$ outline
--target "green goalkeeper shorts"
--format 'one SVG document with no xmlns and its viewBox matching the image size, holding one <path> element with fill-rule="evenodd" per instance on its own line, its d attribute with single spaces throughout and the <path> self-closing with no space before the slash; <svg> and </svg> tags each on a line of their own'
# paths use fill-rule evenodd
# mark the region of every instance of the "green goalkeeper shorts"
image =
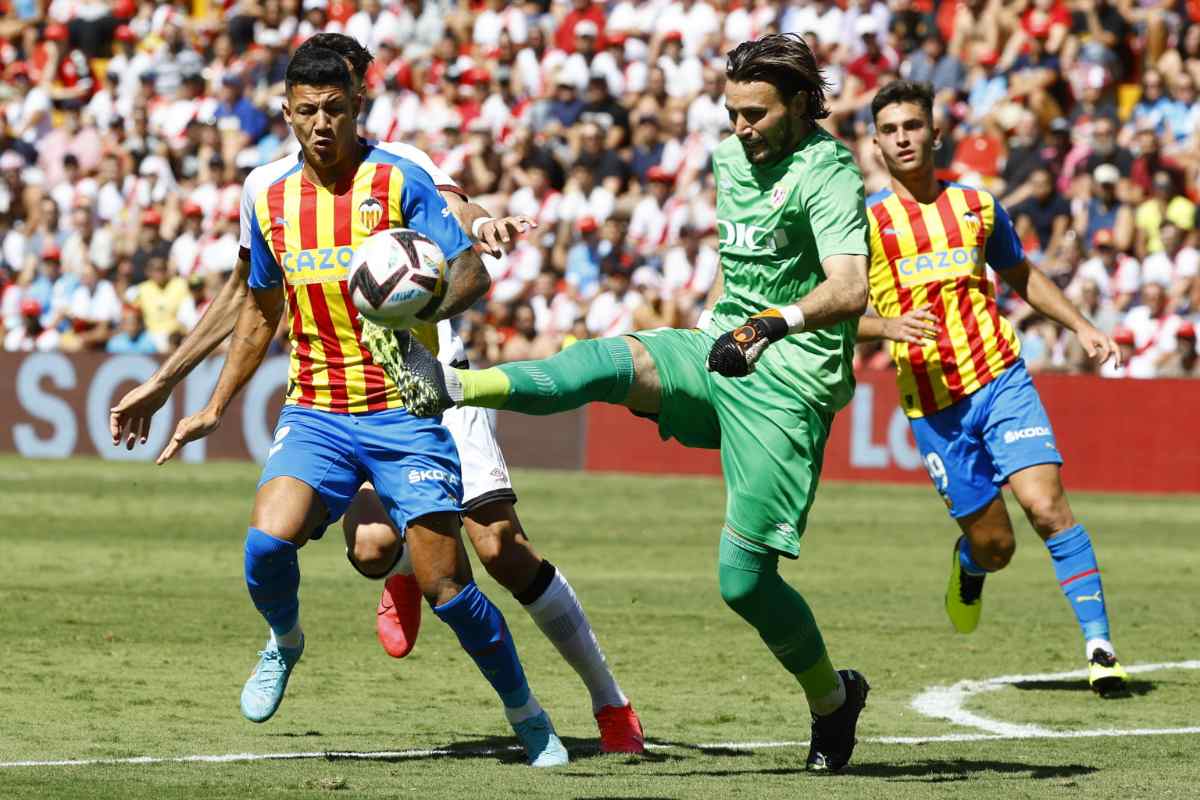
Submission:
<svg viewBox="0 0 1200 800">
<path fill-rule="evenodd" d="M 687 447 L 719 449 L 727 492 L 726 527 L 730 534 L 795 559 L 817 487 L 832 415 L 813 408 L 795 389 L 764 365 L 745 378 L 728 378 L 707 371 L 707 358 L 715 339 L 702 330 L 665 328 L 631 334 L 647 348 L 656 365 L 662 386 L 661 408 L 657 418 L 661 438 L 675 439 Z"/>
</svg>

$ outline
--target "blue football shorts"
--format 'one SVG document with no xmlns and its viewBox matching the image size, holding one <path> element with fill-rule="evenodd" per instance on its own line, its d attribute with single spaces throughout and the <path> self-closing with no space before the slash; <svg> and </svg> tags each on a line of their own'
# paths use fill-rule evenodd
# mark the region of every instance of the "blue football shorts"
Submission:
<svg viewBox="0 0 1200 800">
<path fill-rule="evenodd" d="M 1037 464 L 1063 464 L 1048 416 L 1023 361 L 1019 360 L 1008 369 L 981 389 L 936 413 L 910 420 L 914 437 L 932 482 L 944 500 L 951 516 L 957 518 L 975 513 L 992 501 L 1012 474 Z"/>
<path fill-rule="evenodd" d="M 285 476 L 301 480 L 315 490 L 327 510 L 326 522 L 310 538 L 319 539 L 327 526 L 339 520 L 364 481 L 371 481 L 398 531 L 405 532 L 410 521 L 435 512 L 462 512 L 462 483 L 459 456 L 450 432 L 436 419 L 420 419 L 399 408 L 360 414 L 344 414 L 316 410 L 296 405 L 286 405 L 279 416 L 272 445 L 258 484 L 259 488 L 274 478 Z"/>
</svg>

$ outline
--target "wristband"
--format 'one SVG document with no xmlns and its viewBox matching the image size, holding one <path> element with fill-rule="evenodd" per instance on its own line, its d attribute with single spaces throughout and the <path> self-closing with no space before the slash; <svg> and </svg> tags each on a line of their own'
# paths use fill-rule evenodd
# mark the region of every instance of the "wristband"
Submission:
<svg viewBox="0 0 1200 800">
<path fill-rule="evenodd" d="M 473 221 L 471 228 L 471 233 L 472 237 L 478 240 L 480 237 L 479 231 L 484 224 L 495 221 L 495 217 L 480 217 Z"/>
<path fill-rule="evenodd" d="M 788 330 L 789 334 L 799 333 L 805 329 L 805 318 L 803 312 L 797 303 L 779 308 L 780 313 L 788 325 Z"/>
<path fill-rule="evenodd" d="M 695 326 L 699 329 L 703 329 L 708 327 L 712 320 L 713 313 L 711 309 L 707 308 L 700 313 Z"/>
</svg>

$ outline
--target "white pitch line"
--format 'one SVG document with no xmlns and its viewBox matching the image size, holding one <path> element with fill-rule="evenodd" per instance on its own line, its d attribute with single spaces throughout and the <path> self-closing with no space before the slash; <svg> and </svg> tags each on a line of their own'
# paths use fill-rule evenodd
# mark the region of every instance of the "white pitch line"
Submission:
<svg viewBox="0 0 1200 800">
<path fill-rule="evenodd" d="M 392 751 L 321 751 L 278 753 L 243 753 L 170 757 L 145 756 L 107 759 L 35 760 L 0 762 L 0 768 L 144 765 L 180 763 L 229 763 L 286 760 L 342 759 L 351 760 L 399 760 L 449 756 L 486 756 L 519 751 L 517 746 L 503 748 L 452 749 L 416 749 Z M 979 734 L 953 734 L 918 737 L 887 736 L 861 738 L 860 743 L 891 745 L 915 745 L 1025 739 L 1059 739 L 1200 734 L 1200 726 L 1148 729 L 1108 729 L 1077 731 L 1052 731 L 1031 735 Z M 760 741 L 703 743 L 691 745 L 679 744 L 646 744 L 649 750 L 691 749 L 696 750 L 753 750 L 808 746 L 809 741 L 792 741 Z"/>
<path fill-rule="evenodd" d="M 1083 669 L 1066 672 L 1003 676 L 980 680 L 964 680 L 950 686 L 930 687 L 914 698 L 910 706 L 923 715 L 967 727 L 973 727 L 993 736 L 1005 738 L 1073 738 L 1097 735 L 1156 735 L 1132 731 L 1056 731 L 1035 725 L 1008 723 L 968 711 L 964 707 L 967 700 L 978 694 L 999 690 L 1007 686 L 1020 683 L 1053 681 L 1087 677 L 1089 671 Z M 1200 660 L 1132 665 L 1126 669 L 1128 673 L 1135 674 L 1172 669 L 1200 669 Z M 1174 732 L 1191 733 L 1191 729 L 1166 729 Z"/>
<path fill-rule="evenodd" d="M 961 707 L 966 700 L 980 692 L 996 690 L 1016 683 L 1059 680 L 1087 677 L 1086 669 L 1067 672 L 1004 676 L 983 680 L 964 680 L 950 687 L 931 687 L 913 699 L 912 706 L 922 714 L 981 729 L 984 733 L 962 733 L 931 736 L 897 736 L 865 737 L 859 742 L 889 745 L 913 745 L 1023 739 L 1062 739 L 1200 734 L 1200 726 L 1167 728 L 1112 729 L 1061 731 L 1002 722 L 967 712 Z M 179 763 L 229 763 L 280 760 L 343 759 L 352 760 L 398 760 L 450 756 L 486 756 L 519 751 L 517 745 L 503 748 L 445 749 L 414 749 L 390 751 L 319 751 L 280 753 L 241 753 L 168 757 L 150 756 L 57 760 L 31 760 L 0 762 L 0 768 L 144 765 Z M 752 750 L 807 746 L 809 741 L 758 741 L 688 744 L 646 744 L 649 750 L 691 749 L 696 750 Z M 1132 674 L 1171 669 L 1200 669 L 1200 660 L 1134 665 L 1126 669 Z"/>
</svg>

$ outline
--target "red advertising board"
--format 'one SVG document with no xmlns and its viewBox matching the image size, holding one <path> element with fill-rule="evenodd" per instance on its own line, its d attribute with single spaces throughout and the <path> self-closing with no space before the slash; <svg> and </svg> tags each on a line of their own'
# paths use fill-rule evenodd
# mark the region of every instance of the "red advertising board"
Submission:
<svg viewBox="0 0 1200 800">
<path fill-rule="evenodd" d="M 1064 477 L 1069 489 L 1142 492 L 1200 492 L 1200 381 L 1164 380 L 1108 380 L 1087 376 L 1039 375 L 1034 379 L 1052 421 L 1065 464 Z M 823 469 L 823 479 L 920 483 L 928 481 L 904 415 L 899 409 L 892 373 L 873 372 L 862 375 L 853 401 L 836 417 Z M 586 469 L 689 474 L 720 474 L 719 458 L 712 452 L 696 451 L 659 440 L 654 424 L 615 406 L 597 405 L 589 409 L 584 461 Z"/>
<path fill-rule="evenodd" d="M 1095 377 L 1040 375 L 1034 378 L 1052 421 L 1065 464 L 1064 477 L 1069 489 L 1144 492 L 1200 492 L 1200 381 L 1103 380 Z M 218 359 L 204 363 L 184 382 L 156 418 L 149 443 L 130 452 L 110 446 L 107 410 L 125 391 L 154 372 L 158 362 L 145 356 L 68 356 L 60 353 L 0 354 L 0 450 L 42 459 L 94 454 L 106 459 L 152 459 L 163 448 L 180 416 L 197 411 L 208 398 L 221 367 Z M 500 413 L 498 429 L 510 465 L 519 466 L 669 474 L 720 474 L 719 454 L 659 440 L 656 424 L 615 405 L 597 404 L 586 409 L 550 418 Z M 896 404 L 896 391 L 891 373 L 862 374 L 853 402 L 836 417 L 825 460 L 823 479 L 924 483 L 928 482 L 905 418 Z M 269 447 L 286 379 L 286 357 L 276 356 L 263 365 L 212 438 L 189 445 L 182 453 L 184 461 L 199 462 L 208 458 L 263 459 Z"/>
</svg>

